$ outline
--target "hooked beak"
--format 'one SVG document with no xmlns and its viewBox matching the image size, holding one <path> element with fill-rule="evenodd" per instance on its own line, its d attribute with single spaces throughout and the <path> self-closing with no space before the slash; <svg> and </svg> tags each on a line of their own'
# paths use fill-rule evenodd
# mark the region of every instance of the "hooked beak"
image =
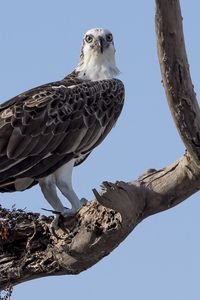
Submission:
<svg viewBox="0 0 200 300">
<path fill-rule="evenodd" d="M 108 44 L 106 40 L 105 41 L 103 37 L 99 37 L 98 41 L 97 39 L 97 44 L 99 48 L 101 53 L 103 53 L 103 52 L 108 46 Z"/>
</svg>

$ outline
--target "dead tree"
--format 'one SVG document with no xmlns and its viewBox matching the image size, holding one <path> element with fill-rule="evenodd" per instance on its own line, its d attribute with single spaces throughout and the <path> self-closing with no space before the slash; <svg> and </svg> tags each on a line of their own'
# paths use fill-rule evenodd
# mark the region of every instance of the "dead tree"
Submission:
<svg viewBox="0 0 200 300">
<path fill-rule="evenodd" d="M 116 248 L 141 221 L 149 216 L 171 208 L 180 203 L 199 190 L 200 186 L 200 113 L 190 75 L 184 41 L 179 0 L 156 0 L 156 28 L 158 53 L 164 87 L 173 118 L 186 149 L 185 153 L 179 160 L 160 170 L 150 169 L 135 181 L 127 183 L 121 181 L 114 183 L 104 182 L 102 190 L 100 194 L 94 189 L 96 200 L 90 202 L 80 210 L 76 216 L 62 222 L 62 226 L 58 231 L 58 238 L 51 234 L 50 229 L 51 217 L 47 217 L 34 213 L 29 213 L 19 210 L 0 209 L 0 216 L 2 220 L 0 224 L 0 290 L 33 279 L 45 276 L 56 275 L 77 274 L 93 265 Z"/>
</svg>

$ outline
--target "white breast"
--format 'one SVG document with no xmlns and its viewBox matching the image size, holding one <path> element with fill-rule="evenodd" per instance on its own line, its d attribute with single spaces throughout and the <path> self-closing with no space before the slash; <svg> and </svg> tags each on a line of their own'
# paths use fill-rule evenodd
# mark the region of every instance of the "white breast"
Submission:
<svg viewBox="0 0 200 300">
<path fill-rule="evenodd" d="M 76 69 L 77 72 L 79 72 L 79 78 L 82 79 L 95 81 L 98 80 L 110 79 L 115 77 L 119 74 L 119 70 L 116 66 L 114 56 L 109 51 L 105 51 L 102 55 L 96 54 L 98 53 L 91 55 L 86 55 L 84 56 L 84 60 L 80 62 L 80 63 Z"/>
</svg>

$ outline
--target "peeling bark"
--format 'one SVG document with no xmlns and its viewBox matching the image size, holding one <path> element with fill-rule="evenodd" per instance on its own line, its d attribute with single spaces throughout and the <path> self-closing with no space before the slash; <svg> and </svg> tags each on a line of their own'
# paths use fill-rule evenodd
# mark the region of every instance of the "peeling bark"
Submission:
<svg viewBox="0 0 200 300">
<path fill-rule="evenodd" d="M 200 148 L 200 139 L 199 132 L 200 124 L 199 109 L 191 81 L 185 48 L 182 27 L 182 19 L 178 0 L 156 0 L 156 25 L 158 52 L 164 85 L 170 108 L 181 137 L 187 149 L 186 153 L 177 161 L 162 170 L 149 169 L 135 181 L 127 183 L 121 181 L 114 183 L 104 182 L 100 194 L 94 189 L 96 200 L 89 202 L 73 217 L 61 220 L 59 229 L 57 233 L 58 237 L 51 234 L 50 226 L 53 217 L 47 217 L 34 213 L 30 213 L 20 210 L 8 210 L 0 207 L 0 290 L 36 278 L 53 275 L 77 274 L 92 266 L 118 246 L 126 237 L 142 220 L 151 215 L 173 207 L 186 199 L 200 189 L 200 170 L 199 166 Z"/>
</svg>

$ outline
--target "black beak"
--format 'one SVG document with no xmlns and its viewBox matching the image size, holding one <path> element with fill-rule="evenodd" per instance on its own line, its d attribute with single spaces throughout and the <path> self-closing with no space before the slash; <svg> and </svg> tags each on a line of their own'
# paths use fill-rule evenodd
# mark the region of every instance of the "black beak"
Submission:
<svg viewBox="0 0 200 300">
<path fill-rule="evenodd" d="M 103 53 L 104 49 L 104 39 L 101 37 L 99 37 L 99 39 L 98 43 L 100 48 L 100 52 Z"/>
</svg>

